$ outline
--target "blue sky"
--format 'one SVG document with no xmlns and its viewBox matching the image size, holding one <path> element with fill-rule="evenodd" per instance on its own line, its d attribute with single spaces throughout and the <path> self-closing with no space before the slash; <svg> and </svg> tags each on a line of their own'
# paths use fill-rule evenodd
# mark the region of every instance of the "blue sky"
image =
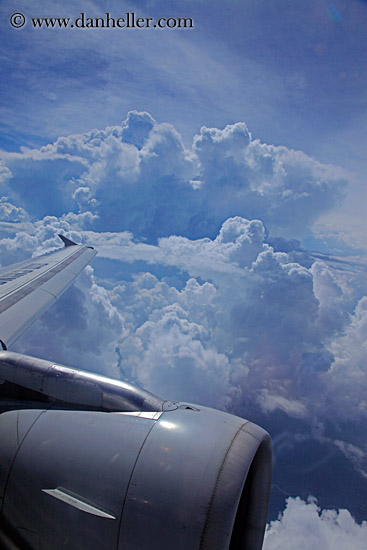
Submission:
<svg viewBox="0 0 367 550">
<path fill-rule="evenodd" d="M 346 512 L 320 513 L 314 499 L 322 509 L 347 509 L 359 523 L 366 518 L 363 506 L 367 493 L 365 418 L 367 309 L 365 242 L 366 105 L 367 3 L 356 0 L 294 2 L 181 0 L 168 3 L 151 1 L 122 2 L 42 2 L 1 2 L 0 13 L 3 42 L 0 66 L 1 121 L 0 126 L 0 258 L 3 265 L 58 246 L 56 232 L 95 246 L 100 252 L 93 265 L 53 309 L 19 341 L 17 348 L 34 355 L 135 380 L 158 394 L 219 407 L 255 420 L 272 432 L 275 449 L 275 479 L 267 548 L 309 548 L 307 524 L 317 524 L 320 548 L 336 548 L 336 538 L 357 549 L 365 533 Z M 83 10 L 87 17 L 102 17 L 107 10 L 116 19 L 129 11 L 152 17 L 193 17 L 194 29 L 32 29 L 31 17 L 78 17 Z M 24 28 L 12 29 L 8 19 L 15 10 L 28 18 Z M 291 531 L 296 523 L 303 542 Z"/>
</svg>

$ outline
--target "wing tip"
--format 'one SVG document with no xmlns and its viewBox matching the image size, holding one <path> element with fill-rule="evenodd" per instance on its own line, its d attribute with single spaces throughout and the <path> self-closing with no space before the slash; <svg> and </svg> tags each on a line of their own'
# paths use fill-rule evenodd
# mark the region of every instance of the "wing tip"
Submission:
<svg viewBox="0 0 367 550">
<path fill-rule="evenodd" d="M 65 247 L 72 246 L 76 246 L 77 244 L 63 235 L 62 234 L 58 234 L 59 237 L 63 242 L 65 246 Z"/>
<path fill-rule="evenodd" d="M 65 246 L 65 247 L 74 246 L 79 246 L 75 242 L 61 234 L 58 234 L 59 237 L 63 242 Z M 87 246 L 87 248 L 94 250 L 94 247 L 90 246 Z"/>
</svg>

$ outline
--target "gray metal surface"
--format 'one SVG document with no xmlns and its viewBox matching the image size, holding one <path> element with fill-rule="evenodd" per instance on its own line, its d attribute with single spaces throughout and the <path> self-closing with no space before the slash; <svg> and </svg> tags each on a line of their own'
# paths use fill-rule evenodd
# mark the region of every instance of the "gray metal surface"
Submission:
<svg viewBox="0 0 367 550">
<path fill-rule="evenodd" d="M 16 412 L 0 414 L 0 431 L 10 433 L 6 466 L 3 470 L 2 484 L 3 488 L 2 518 L 32 550 L 65 550 L 72 547 L 81 550 L 150 550 L 154 548 L 171 548 L 196 550 L 261 549 L 271 480 L 271 448 L 268 435 L 260 428 L 240 418 L 202 407 L 196 409 L 180 403 L 177 409 L 154 415 L 71 411 L 22 411 L 24 418 L 21 439 L 17 435 Z M 237 529 L 237 536 L 233 540 L 233 532 L 239 508 L 241 512 L 241 523 L 247 528 Z"/>
<path fill-rule="evenodd" d="M 162 411 L 164 400 L 142 389 L 130 384 L 93 373 L 55 364 L 48 361 L 8 351 L 0 351 L 0 379 L 7 381 L 40 394 L 40 398 L 48 397 L 50 404 L 56 401 L 89 409 L 108 411 Z"/>
<path fill-rule="evenodd" d="M 66 247 L 53 253 L 28 260 L 4 269 L 0 273 L 0 339 L 9 347 L 28 327 L 46 311 L 71 284 L 76 277 L 95 255 L 96 251 L 87 247 L 75 245 Z"/>
<path fill-rule="evenodd" d="M 257 480 L 248 495 L 252 510 L 251 521 L 251 530 L 257 533 L 249 547 L 243 536 L 238 538 L 237 548 L 261 550 L 266 520 L 271 481 L 271 447 L 269 435 L 257 426 L 240 418 L 204 407 L 194 410 L 180 407 L 176 410 L 162 415 L 150 433 L 140 454 L 131 479 L 122 516 L 119 550 L 149 549 L 152 540 L 155 548 L 174 548 L 182 550 L 225 550 L 229 548 L 238 507 L 252 461 L 260 446 L 264 444 L 266 448 L 261 460 L 262 472 L 262 486 L 260 491 Z"/>
<path fill-rule="evenodd" d="M 7 522 L 16 527 L 17 531 L 28 543 L 32 544 L 30 532 L 37 532 L 40 550 L 65 550 L 71 548 L 82 550 L 109 550 L 117 547 L 121 514 L 125 495 L 136 459 L 145 440 L 155 421 L 148 419 L 125 415 L 94 412 L 46 411 L 39 416 L 14 458 L 6 486 L 2 512 Z M 79 500 L 116 518 L 115 520 L 91 514 L 44 492 L 58 489 Z"/>
<path fill-rule="evenodd" d="M 2 508 L 3 497 L 10 470 L 15 456 L 25 436 L 33 424 L 42 412 L 33 409 L 32 411 L 12 411 L 4 413 L 0 415 L 0 489 L 0 512 Z"/>
</svg>

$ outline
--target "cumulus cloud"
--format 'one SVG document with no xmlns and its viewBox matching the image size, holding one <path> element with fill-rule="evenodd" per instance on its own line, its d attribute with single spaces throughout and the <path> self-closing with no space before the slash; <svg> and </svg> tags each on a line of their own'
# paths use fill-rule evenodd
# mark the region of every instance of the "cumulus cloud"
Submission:
<svg viewBox="0 0 367 550">
<path fill-rule="evenodd" d="M 263 550 L 307 550 L 311 548 L 319 548 L 325 550 L 362 550 L 366 547 L 367 533 L 367 522 L 357 523 L 348 510 L 343 509 L 339 510 L 322 510 L 318 507 L 317 501 L 311 497 L 306 502 L 298 498 L 288 498 L 286 508 L 277 521 L 271 522 L 266 531 Z"/>
<path fill-rule="evenodd" d="M 222 130 L 203 127 L 190 148 L 185 147 L 178 132 L 169 124 L 156 122 L 148 113 L 132 111 L 120 125 L 59 138 L 53 143 L 37 149 L 24 149 L 19 153 L 2 153 L 6 177 L 2 184 L 3 194 L 9 194 L 12 202 L 38 218 L 52 214 L 58 216 L 71 211 L 75 213 L 90 212 L 96 216 L 94 228 L 100 231 L 129 231 L 152 242 L 159 237 L 175 234 L 191 238 L 214 237 L 227 218 L 237 216 L 252 219 L 260 219 L 274 236 L 293 237 L 301 236 L 319 215 L 341 199 L 346 183 L 346 176 L 340 169 L 321 164 L 301 152 L 265 144 L 253 139 L 245 123 L 231 124 Z"/>
<path fill-rule="evenodd" d="M 147 272 L 152 264 L 177 268 L 177 275 L 184 286 L 180 288 L 145 272 L 124 284 L 115 286 L 110 296 L 112 301 L 127 320 L 130 332 L 121 347 L 122 367 L 142 383 L 168 395 L 176 386 L 192 400 L 201 395 L 205 402 L 207 382 L 205 376 L 198 376 L 194 386 L 181 380 L 183 367 L 182 348 L 168 345 L 181 338 L 193 358 L 189 371 L 193 377 L 194 364 L 200 370 L 205 353 L 215 353 L 211 359 L 214 365 L 220 365 L 220 374 L 216 374 L 222 382 L 218 399 L 225 395 L 226 406 L 238 414 L 249 414 L 248 404 L 256 405 L 265 414 L 281 411 L 294 418 L 303 418 L 313 422 L 335 415 L 328 407 L 336 386 L 330 380 L 338 340 L 345 338 L 343 332 L 349 325 L 349 315 L 345 308 L 344 297 L 345 291 L 327 264 L 318 261 L 308 268 L 309 256 L 305 254 L 303 266 L 301 254 L 297 263 L 291 253 L 277 252 L 266 242 L 266 233 L 262 222 L 235 217 L 225 221 L 215 239 L 191 239 L 175 236 L 160 239 L 156 246 L 135 242 L 130 233 L 98 235 L 88 232 L 89 242 L 95 242 L 102 257 L 131 262 L 144 260 Z M 163 342 L 166 335 L 164 359 L 153 349 L 157 341 Z M 347 400 L 338 394 L 340 416 L 347 419 L 340 404 Z M 216 391 L 211 383 L 212 404 Z M 342 385 L 342 379 L 335 373 L 335 379 Z M 174 367 L 176 360 L 182 367 Z M 167 370 L 169 376 L 160 375 Z"/>
<path fill-rule="evenodd" d="M 249 131 L 243 122 L 228 126 L 223 130 L 203 127 L 199 135 L 194 137 L 193 148 L 199 160 L 199 179 L 203 182 L 201 188 L 207 207 L 208 216 L 225 219 L 236 214 L 251 218 L 260 218 L 275 235 L 295 237 L 319 215 L 321 211 L 328 208 L 341 197 L 345 183 L 342 172 L 330 166 L 323 165 L 308 157 L 304 153 L 261 143 L 259 140 L 253 140 Z M 221 193 L 224 186 L 227 193 Z"/>
<path fill-rule="evenodd" d="M 26 211 L 23 209 L 15 206 L 8 201 L 7 197 L 0 197 L 0 221 L 4 222 L 22 222 L 28 220 L 29 217 Z"/>
<path fill-rule="evenodd" d="M 188 311 L 176 303 L 165 307 L 152 313 L 145 322 L 137 329 L 132 338 L 127 338 L 121 347 L 122 367 L 126 364 L 128 369 L 144 386 L 149 387 L 156 393 L 164 393 L 178 400 L 187 400 L 189 395 L 192 402 L 204 401 L 209 405 L 225 409 L 230 389 L 228 358 L 223 354 L 219 353 L 213 346 L 204 343 L 209 338 L 204 326 L 194 322 L 189 319 Z"/>
<path fill-rule="evenodd" d="M 305 253 L 299 240 L 318 216 L 342 197 L 346 176 L 336 167 L 323 165 L 300 152 L 255 141 L 244 122 L 230 125 L 221 130 L 203 127 L 188 149 L 172 125 L 158 123 L 147 113 L 130 112 L 121 125 L 65 137 L 38 149 L 22 149 L 20 153 L 3 153 L 0 212 L 7 227 L 14 226 L 14 235 L 0 238 L 0 264 L 7 265 L 60 247 L 58 232 L 77 242 L 95 246 L 99 253 L 94 269 L 88 268 L 59 302 L 18 341 L 18 350 L 75 366 L 132 380 L 163 396 L 216 407 L 275 426 L 276 434 L 287 430 L 296 446 L 308 438 L 330 447 L 350 462 L 363 480 L 366 454 L 362 426 L 366 416 L 364 364 L 366 360 L 366 283 L 361 272 L 339 260 Z M 311 511 L 316 507 L 316 521 L 324 522 L 315 504 L 297 503 Z M 295 502 L 291 501 L 279 524 L 281 529 Z"/>
<path fill-rule="evenodd" d="M 99 233 L 84 229 L 86 215 L 94 222 L 92 213 L 69 214 L 59 218 L 48 216 L 34 223 L 32 235 L 21 231 L 13 238 L 0 239 L 0 249 L 3 265 L 59 247 L 58 232 L 64 233 L 75 241 L 96 246 L 100 257 L 122 262 L 140 262 L 140 272 L 122 284 L 110 281 L 104 288 L 94 280 L 91 273 L 80 278 L 84 286 L 77 282 L 75 302 L 78 306 L 81 326 L 76 326 L 76 335 L 83 325 L 85 340 L 101 341 L 113 349 L 111 364 L 119 368 L 122 376 L 131 377 L 154 392 L 185 399 L 221 407 L 247 417 L 256 410 L 267 416 L 279 411 L 290 417 L 307 420 L 311 425 L 331 417 L 343 420 L 359 420 L 367 414 L 364 404 L 365 325 L 366 298 L 361 298 L 353 314 L 347 312 L 344 297 L 349 308 L 350 295 L 329 266 L 318 260 L 309 268 L 309 258 L 306 253 L 303 261 L 299 250 L 297 263 L 291 253 L 277 252 L 267 242 L 266 229 L 261 221 L 234 217 L 225 221 L 214 239 L 207 238 L 194 240 L 177 236 L 162 238 L 154 245 L 137 241 L 131 233 Z M 70 339 L 77 348 L 71 333 L 61 335 L 63 354 L 67 361 L 67 343 Z M 109 329 L 111 337 L 101 328 L 101 339 L 97 337 L 97 326 L 101 319 Z M 39 345 L 49 320 L 46 316 L 45 326 L 39 321 Z M 171 281 L 163 269 L 175 269 L 176 274 Z M 161 277 L 148 272 L 160 265 Z M 336 403 L 337 415 L 329 403 Z M 341 433 L 338 439 L 348 442 Z M 102 363 L 107 370 L 107 359 Z"/>
<path fill-rule="evenodd" d="M 343 333 L 338 337 L 332 340 L 330 348 L 334 355 L 334 359 L 330 369 L 326 374 L 327 382 L 328 386 L 333 388 L 333 392 L 335 403 L 342 399 L 345 404 L 345 410 L 342 412 L 337 409 L 335 414 L 344 418 L 365 418 L 367 411 L 367 379 L 366 375 L 367 353 L 367 295 L 359 300 L 353 313 L 349 318 L 349 322 L 345 324 Z"/>
</svg>

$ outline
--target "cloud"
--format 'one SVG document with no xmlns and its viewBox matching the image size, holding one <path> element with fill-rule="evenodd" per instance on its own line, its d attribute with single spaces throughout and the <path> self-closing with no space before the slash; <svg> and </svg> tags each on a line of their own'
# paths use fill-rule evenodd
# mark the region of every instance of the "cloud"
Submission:
<svg viewBox="0 0 367 550">
<path fill-rule="evenodd" d="M 364 550 L 367 534 L 367 522 L 363 521 L 361 525 L 355 522 L 349 511 L 344 509 L 338 510 L 320 510 L 315 499 L 310 496 L 307 502 L 298 498 L 288 498 L 286 508 L 277 521 L 272 521 L 267 528 L 263 549 L 268 550 L 307 550 L 311 548 L 321 548 L 325 550 Z"/>
<path fill-rule="evenodd" d="M 260 218 L 275 235 L 296 237 L 319 216 L 322 211 L 329 208 L 341 198 L 345 182 L 342 171 L 334 167 L 324 165 L 308 157 L 302 152 L 264 144 L 257 140 L 253 140 L 249 131 L 243 122 L 227 126 L 224 130 L 203 127 L 199 135 L 194 137 L 193 148 L 199 159 L 199 179 L 203 182 L 201 187 L 209 215 L 220 216 L 224 219 L 235 214 L 251 218 Z M 225 195 L 221 192 L 224 186 L 226 190 Z"/>
<path fill-rule="evenodd" d="M 158 123 L 146 112 L 131 111 L 120 125 L 59 138 L 53 143 L 37 149 L 23 148 L 20 153 L 2 153 L 4 170 L 8 171 L 2 185 L 3 193 L 9 196 L 12 202 L 38 218 L 51 214 L 59 217 L 70 212 L 79 213 L 90 212 L 97 217 L 93 227 L 99 231 L 131 231 L 135 236 L 153 242 L 160 237 L 178 235 L 194 238 L 215 236 L 227 218 L 236 217 L 261 220 L 272 235 L 289 238 L 300 237 L 320 215 L 342 199 L 348 176 L 340 169 L 320 163 L 301 152 L 265 144 L 253 139 L 245 123 L 239 122 L 220 129 L 203 127 L 189 148 L 185 147 L 179 134 L 171 124 Z"/>
<path fill-rule="evenodd" d="M 204 402 L 211 406 L 219 408 L 226 408 L 230 387 L 228 361 L 227 357 L 216 350 L 213 346 L 204 343 L 208 338 L 204 326 L 194 322 L 189 319 L 188 311 L 176 303 L 165 307 L 151 314 L 145 322 L 137 329 L 132 338 L 127 338 L 120 349 L 122 360 L 121 366 L 127 365 L 128 371 L 146 387 L 151 388 L 153 392 L 169 395 L 174 399 L 186 401 L 188 397 L 193 402 Z"/>
<path fill-rule="evenodd" d="M 366 451 L 362 428 L 366 415 L 363 367 L 365 360 L 366 282 L 356 263 L 309 253 L 302 248 L 302 237 L 320 214 L 341 199 L 345 185 L 344 174 L 335 167 L 323 165 L 299 152 L 254 141 L 245 123 L 232 124 L 221 130 L 203 127 L 188 149 L 173 126 L 158 123 L 147 113 L 133 112 L 120 125 L 59 138 L 53 143 L 37 149 L 24 149 L 19 153 L 2 153 L 8 176 L 1 184 L 5 237 L 0 238 L 0 257 L 3 266 L 59 247 L 58 232 L 77 242 L 95 246 L 99 253 L 92 268 L 86 270 L 71 289 L 16 345 L 19 351 L 130 380 L 166 398 L 177 399 L 217 407 L 268 426 L 277 436 L 286 431 L 292 436 L 295 456 L 304 443 L 328 447 L 332 456 L 349 463 L 358 479 L 364 480 Z M 325 463 L 322 456 L 312 466 Z"/>
<path fill-rule="evenodd" d="M 23 222 L 29 219 L 27 212 L 23 209 L 15 206 L 8 201 L 7 197 L 0 197 L 0 222 Z"/>
<path fill-rule="evenodd" d="M 162 396 L 220 408 L 265 425 L 275 438 L 288 430 L 294 449 L 281 453 L 276 445 L 275 481 L 280 475 L 277 470 L 284 468 L 293 481 L 282 483 L 287 494 L 296 492 L 299 485 L 306 491 L 321 491 L 324 502 L 328 502 L 328 484 L 333 485 L 333 501 L 340 505 L 345 501 L 345 487 L 337 484 L 340 474 L 353 478 L 353 486 L 364 495 L 367 452 L 364 431 L 366 412 L 362 406 L 365 392 L 362 377 L 364 302 L 358 295 L 362 290 L 359 273 L 347 270 L 348 264 L 345 259 L 341 271 L 334 269 L 335 259 L 331 262 L 310 259 L 310 255 L 290 246 L 290 252 L 277 252 L 268 244 L 266 232 L 261 221 L 236 217 L 226 220 L 215 238 L 191 240 L 186 237 L 173 236 L 160 239 L 156 246 L 138 242 L 128 233 L 103 235 L 88 232 L 88 242 L 95 242 L 101 257 L 121 264 L 129 262 L 133 275 L 108 284 L 110 300 L 125 320 L 127 333 L 118 344 L 119 366 L 123 375 Z M 351 497 L 347 503 L 360 516 L 364 510 Z M 342 350 L 350 352 L 341 369 L 336 368 Z M 330 464 L 326 479 L 320 480 L 318 472 Z M 354 313 L 349 311 L 358 300 L 362 300 Z M 354 364 L 354 357 L 360 357 L 360 363 Z"/>
<path fill-rule="evenodd" d="M 334 357 L 331 367 L 325 376 L 328 386 L 333 388 L 334 404 L 341 398 L 345 404 L 343 412 L 336 410 L 335 415 L 345 418 L 365 418 L 367 411 L 367 383 L 365 370 L 367 359 L 367 296 L 363 296 L 358 302 L 353 313 L 344 327 L 342 334 L 332 340 L 330 347 Z"/>
<path fill-rule="evenodd" d="M 350 443 L 336 439 L 333 443 L 351 462 L 355 467 L 358 472 L 367 480 L 367 455 L 366 451 Z"/>
<path fill-rule="evenodd" d="M 8 169 L 3 161 L 0 161 L 0 183 L 5 181 L 10 178 L 11 178 L 12 175 L 9 169 Z"/>
<path fill-rule="evenodd" d="M 215 238 L 193 240 L 186 237 L 172 236 L 160 239 L 156 245 L 140 242 L 131 232 L 101 233 L 84 228 L 89 224 L 94 228 L 95 218 L 86 212 L 81 214 L 69 213 L 60 218 L 49 216 L 30 224 L 31 232 L 19 231 L 12 237 L 0 238 L 0 253 L 3 265 L 58 248 L 61 244 L 57 234 L 61 232 L 75 241 L 95 246 L 98 251 L 94 269 L 88 267 L 65 294 L 17 343 L 13 350 L 132 381 L 163 397 L 216 407 L 253 420 L 268 428 L 274 437 L 276 465 L 275 481 L 294 495 L 295 488 L 282 478 L 282 468 L 286 468 L 288 477 L 296 476 L 301 495 L 307 486 L 326 500 L 328 482 L 337 488 L 336 478 L 346 471 L 363 495 L 366 467 L 364 389 L 363 380 L 366 298 L 359 297 L 363 289 L 359 272 L 336 270 L 318 257 L 313 263 L 309 254 L 289 245 L 289 252 L 276 252 L 270 244 L 262 221 L 237 217 L 226 219 Z M 330 459 L 332 466 L 321 488 L 316 472 Z M 345 502 L 345 492 L 342 486 L 339 491 L 333 489 L 333 502 L 340 506 Z M 291 448 L 277 444 L 286 430 Z M 361 518 L 361 507 L 349 500 L 347 505 Z M 279 510 L 283 501 L 278 499 L 272 508 L 272 517 Z"/>
<path fill-rule="evenodd" d="M 182 357 L 181 348 L 167 345 L 165 358 L 151 359 L 152 347 L 167 334 L 167 342 L 182 339 L 193 357 L 195 349 L 198 355 L 187 372 L 203 363 L 204 352 L 217 352 L 213 364 L 220 364 L 226 380 L 220 392 L 227 395 L 226 406 L 238 414 L 248 415 L 255 406 L 268 415 L 277 410 L 296 418 L 303 418 L 312 423 L 336 416 L 328 404 L 343 381 L 333 366 L 339 349 L 346 349 L 344 330 L 351 341 L 348 348 L 363 349 L 363 345 L 354 346 L 355 329 L 362 341 L 361 326 L 364 308 L 358 307 L 358 320 L 353 322 L 348 311 L 353 278 L 349 277 L 349 287 L 325 262 L 317 261 L 309 268 L 309 256 L 298 251 L 298 261 L 294 262 L 293 253 L 276 252 L 266 241 L 266 233 L 262 222 L 235 217 L 225 221 L 215 239 L 204 238 L 196 240 L 175 236 L 160 239 L 156 246 L 135 242 L 130 233 L 99 235 L 88 232 L 88 241 L 96 243 L 100 256 L 131 263 L 138 261 L 143 272 L 131 281 L 114 287 L 110 298 L 128 322 L 130 332 L 123 344 L 122 369 L 134 364 L 134 376 L 144 384 L 153 384 L 156 391 L 169 393 L 174 387 L 180 387 L 190 400 L 205 394 L 206 378 L 198 375 L 195 386 L 198 391 L 194 394 L 190 384 L 184 385 L 180 379 L 183 367 L 175 369 L 172 365 Z M 154 266 L 174 267 L 183 288 L 165 278 L 161 279 L 147 272 Z M 354 391 L 360 394 L 358 385 L 346 397 L 337 392 L 339 417 L 347 419 L 349 414 L 356 419 L 360 413 L 352 407 L 347 414 L 341 403 L 347 403 Z M 200 296 L 205 296 L 208 301 L 199 308 Z M 161 376 L 158 370 L 165 371 L 167 366 L 170 377 Z M 189 324 L 194 331 L 186 329 Z"/>
<path fill-rule="evenodd" d="M 90 212 L 80 214 L 69 213 L 59 218 L 48 216 L 34 223 L 32 234 L 18 232 L 15 237 L 0 239 L 0 249 L 3 265 L 59 247 L 57 233 L 62 232 L 77 242 L 91 244 L 97 248 L 100 259 L 132 264 L 138 262 L 140 272 L 120 283 L 107 274 L 107 281 L 97 282 L 91 274 L 76 286 L 80 325 L 75 325 L 75 334 L 82 330 L 84 339 L 102 343 L 92 363 L 96 369 L 104 343 L 112 352 L 112 369 L 119 368 L 123 377 L 131 377 L 151 390 L 168 397 L 179 391 L 179 398 L 221 407 L 243 416 L 254 414 L 270 415 L 277 411 L 293 418 L 307 421 L 310 426 L 337 418 L 341 421 L 359 421 L 367 415 L 364 405 L 365 324 L 366 298 L 360 297 L 354 312 L 349 313 L 353 278 L 339 280 L 336 272 L 319 259 L 309 267 L 310 256 L 297 251 L 297 262 L 292 252 L 277 252 L 267 242 L 266 229 L 261 221 L 234 217 L 225 221 L 214 239 L 207 238 L 194 240 L 177 236 L 162 238 L 154 245 L 137 241 L 130 232 L 102 233 L 84 229 L 97 221 Z M 74 360 L 74 352 L 67 350 L 69 336 L 76 350 L 72 332 L 63 335 L 60 313 L 60 347 L 64 360 Z M 336 439 L 360 446 L 360 441 L 348 441 L 348 435 L 342 432 Z M 97 336 L 100 318 L 111 333 L 101 329 L 101 338 Z M 38 325 L 40 349 L 43 329 L 47 331 L 47 316 L 45 326 Z M 110 371 L 106 359 L 99 364 Z M 72 305 L 60 304 L 60 312 Z"/>
<path fill-rule="evenodd" d="M 296 400 L 292 400 L 278 395 L 271 395 L 268 390 L 264 389 L 265 390 L 260 391 L 259 401 L 262 409 L 265 413 L 270 413 L 278 409 L 284 411 L 288 415 L 292 417 L 301 418 L 307 416 L 307 409 L 304 403 Z"/>
</svg>

